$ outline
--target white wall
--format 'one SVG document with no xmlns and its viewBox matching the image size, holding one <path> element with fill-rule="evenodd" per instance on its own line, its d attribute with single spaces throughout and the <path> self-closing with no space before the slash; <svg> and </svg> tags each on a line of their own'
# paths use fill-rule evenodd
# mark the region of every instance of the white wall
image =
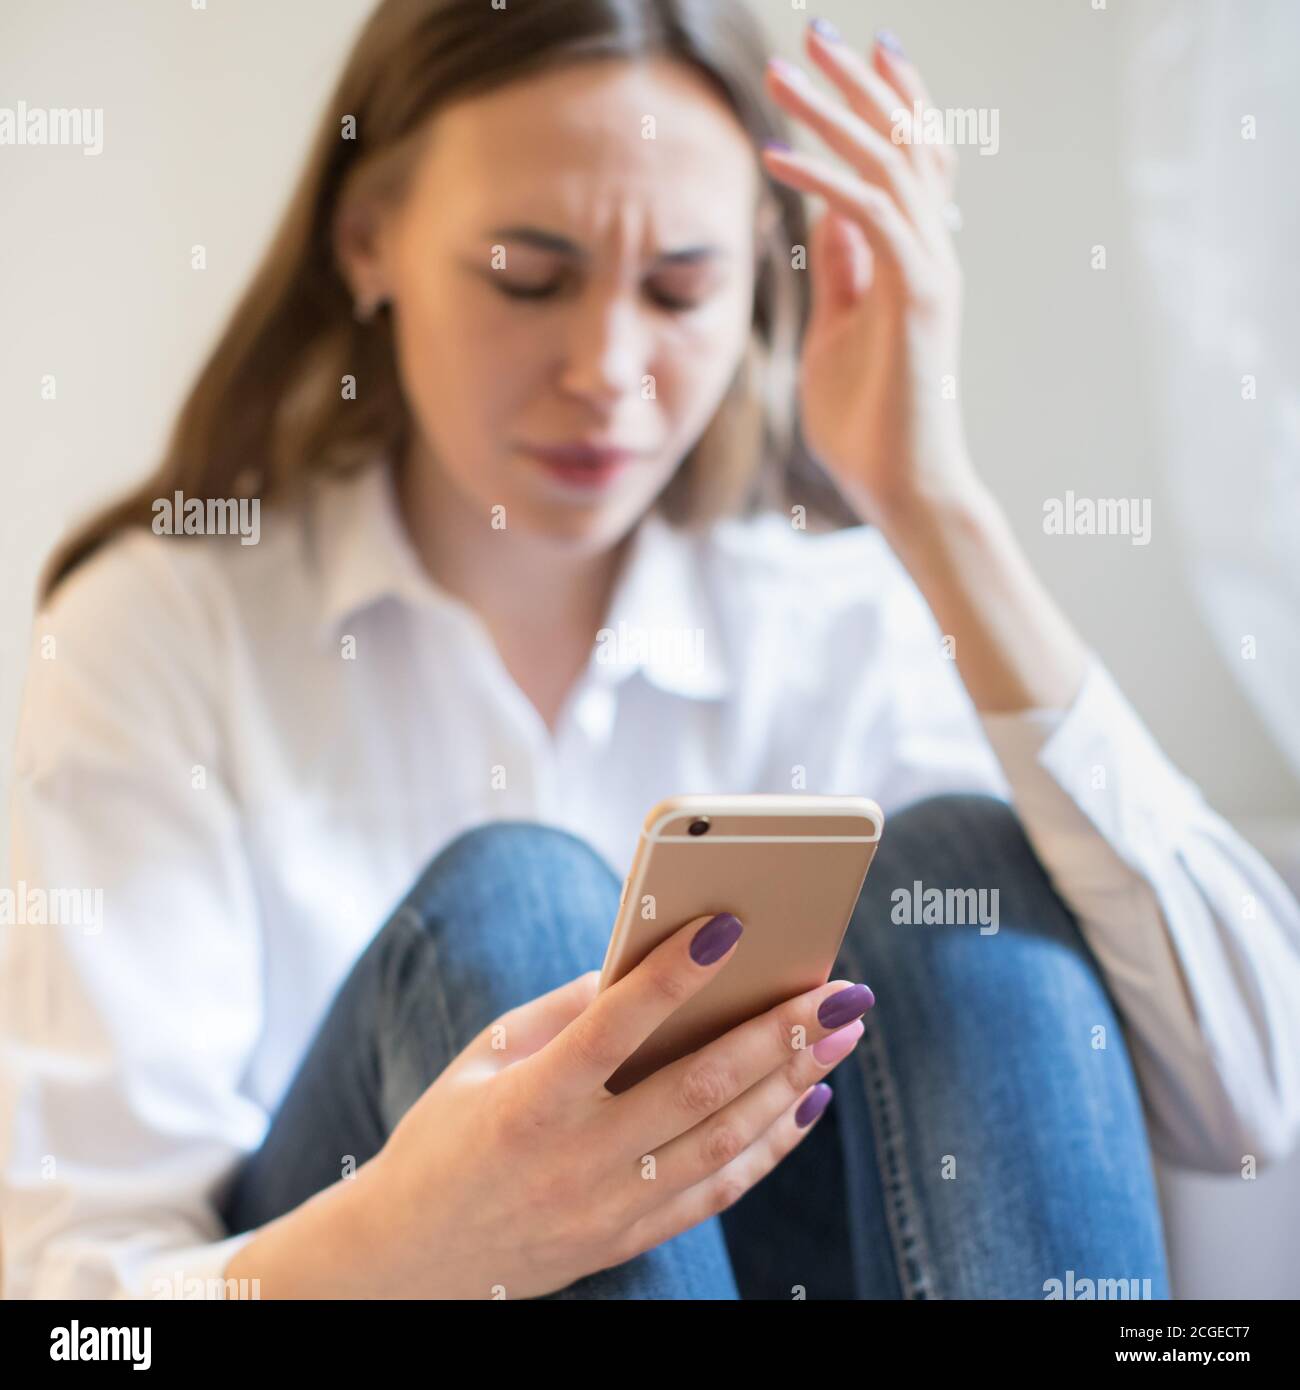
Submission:
<svg viewBox="0 0 1300 1390">
<path fill-rule="evenodd" d="M 36 568 L 68 521 L 151 467 L 183 390 L 258 255 L 277 216 L 346 42 L 370 7 L 361 0 L 212 0 L 203 12 L 187 4 L 11 0 L 0 17 L 0 105 L 103 107 L 105 149 L 95 158 L 71 149 L 0 148 L 0 408 L 8 454 L 0 478 L 0 782 L 8 773 Z M 1129 309 L 1140 289 L 1116 158 L 1121 142 L 1118 90 L 1125 40 L 1116 0 L 1099 12 L 1088 1 L 914 0 L 888 7 L 859 0 L 811 0 L 853 42 L 865 45 L 878 22 L 897 29 L 941 105 L 998 108 L 1001 151 L 992 158 L 966 152 L 959 191 L 967 297 L 963 390 L 971 446 L 1043 575 L 1173 756 L 1219 809 L 1251 831 L 1284 843 L 1300 813 L 1300 789 L 1215 650 L 1192 599 L 1187 557 L 1173 536 L 1153 400 Z M 1165 1181 L 1181 1293 L 1300 1296 L 1300 1262 L 1283 1241 L 1300 1208 L 1300 1167 L 1247 1184 L 1234 1179 Z M 1070 490 L 1090 496 L 1151 497 L 1153 543 L 1043 535 L 1042 501 Z M 780 0 L 755 0 L 779 49 L 796 58 L 805 13 Z M 1100 241 L 1111 250 L 1106 273 L 1090 270 L 1089 248 Z M 206 246 L 207 270 L 190 270 L 190 246 Z M 39 398 L 44 374 L 57 377 L 57 401 Z"/>
</svg>

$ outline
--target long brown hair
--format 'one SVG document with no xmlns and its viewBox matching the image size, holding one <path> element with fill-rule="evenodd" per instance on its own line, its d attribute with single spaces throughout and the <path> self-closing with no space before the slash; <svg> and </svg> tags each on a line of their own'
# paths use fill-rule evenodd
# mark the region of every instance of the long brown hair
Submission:
<svg viewBox="0 0 1300 1390">
<path fill-rule="evenodd" d="M 124 528 L 151 524 L 158 497 L 229 498 L 258 495 L 268 506 L 295 498 L 307 474 L 351 472 L 379 455 L 402 460 L 414 425 L 401 393 L 388 315 L 360 323 L 336 260 L 334 231 L 341 210 L 357 197 L 399 198 L 427 123 L 442 104 L 538 70 L 583 59 L 670 57 L 700 70 L 729 103 L 758 148 L 767 138 L 790 138 L 784 118 L 762 91 L 768 46 L 745 0 L 515 0 L 498 10 L 479 0 L 382 0 L 359 35 L 321 118 L 307 162 L 274 239 L 187 396 L 157 470 L 125 496 L 91 516 L 57 547 L 40 578 L 38 604 L 82 561 Z M 751 340 L 736 378 L 715 415 L 660 497 L 660 505 L 675 524 L 696 526 L 729 512 L 802 503 L 813 524 L 845 525 L 856 520 L 808 454 L 797 425 L 796 355 L 808 312 L 806 273 L 794 266 L 794 252 L 809 245 L 800 195 L 765 176 L 764 196 L 774 214 L 761 226 Z M 349 373 L 364 387 L 344 400 L 340 380 Z"/>
</svg>

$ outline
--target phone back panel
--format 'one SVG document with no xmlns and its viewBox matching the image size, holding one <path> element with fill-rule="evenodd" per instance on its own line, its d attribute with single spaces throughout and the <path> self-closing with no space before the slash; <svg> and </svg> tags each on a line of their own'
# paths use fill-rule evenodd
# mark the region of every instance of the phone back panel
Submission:
<svg viewBox="0 0 1300 1390">
<path fill-rule="evenodd" d="M 856 797 L 754 795 L 729 797 L 680 796 L 662 802 L 646 817 L 600 980 L 600 990 L 622 978 L 660 942 L 695 916 L 733 912 L 746 928 L 734 956 L 704 988 L 677 1010 L 607 1081 L 609 1091 L 622 1091 L 666 1064 L 709 1043 L 733 1027 L 791 997 L 827 981 L 880 837 L 884 815 L 872 800 Z M 688 827 L 703 816 L 711 822 L 707 834 L 690 835 Z"/>
</svg>

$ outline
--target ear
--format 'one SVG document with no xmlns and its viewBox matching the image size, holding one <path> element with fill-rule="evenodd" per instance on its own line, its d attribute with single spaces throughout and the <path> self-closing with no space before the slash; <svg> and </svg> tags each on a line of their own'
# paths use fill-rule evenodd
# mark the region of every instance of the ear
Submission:
<svg viewBox="0 0 1300 1390">
<path fill-rule="evenodd" d="M 754 237 L 755 261 L 756 267 L 767 248 L 769 238 L 780 225 L 781 217 L 779 207 L 771 197 L 765 193 L 761 199 L 755 215 L 755 232 Z"/>
<path fill-rule="evenodd" d="M 760 237 L 765 237 L 777 228 L 781 220 L 781 210 L 779 206 L 769 193 L 765 193 L 760 202 L 757 219 Z"/>
<path fill-rule="evenodd" d="M 387 266 L 384 250 L 386 225 L 378 209 L 373 203 L 354 199 L 343 201 L 336 212 L 332 228 L 332 241 L 335 263 L 354 300 L 363 303 L 374 303 L 388 295 Z"/>
</svg>

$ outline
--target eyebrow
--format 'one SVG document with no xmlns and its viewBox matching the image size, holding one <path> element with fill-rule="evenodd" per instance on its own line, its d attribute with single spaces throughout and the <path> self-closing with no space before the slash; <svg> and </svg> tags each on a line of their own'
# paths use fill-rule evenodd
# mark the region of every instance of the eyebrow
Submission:
<svg viewBox="0 0 1300 1390">
<path fill-rule="evenodd" d="M 560 235 L 535 226 L 518 224 L 488 229 L 486 235 L 494 241 L 519 241 L 543 251 L 579 260 L 589 260 L 588 252 L 574 242 Z M 716 245 L 702 244 L 662 253 L 656 257 L 657 261 L 673 264 L 693 264 L 725 256 L 724 249 Z"/>
</svg>

